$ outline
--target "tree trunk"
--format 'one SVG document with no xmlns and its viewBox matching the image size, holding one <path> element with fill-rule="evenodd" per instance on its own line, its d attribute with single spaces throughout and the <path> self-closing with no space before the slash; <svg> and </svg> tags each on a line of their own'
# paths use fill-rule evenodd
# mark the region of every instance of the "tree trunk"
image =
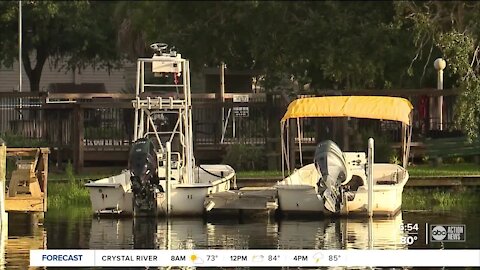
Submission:
<svg viewBox="0 0 480 270">
<path fill-rule="evenodd" d="M 29 53 L 28 51 L 22 51 L 22 60 L 26 74 L 29 79 L 30 85 L 30 91 L 33 93 L 38 93 L 40 89 L 40 81 L 43 68 L 47 58 L 47 51 L 40 47 L 36 49 L 36 62 L 35 67 L 32 68 Z"/>
</svg>

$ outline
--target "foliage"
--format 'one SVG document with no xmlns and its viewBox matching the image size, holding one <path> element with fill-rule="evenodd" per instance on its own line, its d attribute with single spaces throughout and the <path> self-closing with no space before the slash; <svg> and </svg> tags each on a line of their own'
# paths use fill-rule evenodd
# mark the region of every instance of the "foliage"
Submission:
<svg viewBox="0 0 480 270">
<path fill-rule="evenodd" d="M 79 205 L 65 206 L 58 207 L 49 204 L 50 208 L 46 214 L 48 221 L 59 221 L 63 222 L 67 221 L 69 225 L 71 221 L 76 222 L 79 220 L 90 220 L 92 215 L 92 210 L 90 206 L 77 206 Z"/>
<path fill-rule="evenodd" d="M 174 1 L 158 3 L 156 2 L 124 3 L 118 6 L 116 14 L 120 24 L 123 40 L 128 40 L 130 44 L 138 44 L 139 38 L 143 43 L 161 41 L 176 46 L 179 51 L 190 58 L 196 69 L 205 66 L 216 66 L 225 61 L 230 69 L 256 69 L 267 75 L 260 79 L 269 90 L 278 87 L 292 86 L 292 80 L 303 89 L 303 85 L 308 84 L 314 89 L 331 88 L 392 87 L 402 85 L 408 59 L 409 47 L 404 45 L 408 35 L 394 23 L 395 6 L 390 2 L 366 2 L 361 5 L 351 2 L 292 2 L 258 1 L 230 2 L 191 2 Z M 128 50 L 135 56 L 145 52 L 145 46 L 135 46 L 134 50 Z"/>
<path fill-rule="evenodd" d="M 52 209 L 60 209 L 66 206 L 90 206 L 90 197 L 88 189 L 78 182 L 76 181 L 72 181 L 68 183 L 58 183 L 52 182 L 48 184 L 48 208 Z"/>
<path fill-rule="evenodd" d="M 6 132 L 4 133 L 0 133 L 0 137 L 4 140 L 7 147 L 48 147 L 49 143 L 47 141 L 40 139 L 34 139 L 25 137 L 21 135 L 15 134 L 10 132 Z"/>
<path fill-rule="evenodd" d="M 391 146 L 392 142 L 391 142 L 390 138 L 383 133 L 376 131 L 372 128 L 360 128 L 358 133 L 361 138 L 361 142 L 367 145 L 368 139 L 373 137 L 374 141 L 374 156 L 375 162 L 386 162 L 395 161 L 393 157 L 397 156 L 394 150 Z M 364 147 L 364 151 L 368 147 Z M 397 160 L 398 162 L 398 157 Z"/>
<path fill-rule="evenodd" d="M 48 207 L 58 209 L 67 206 L 90 206 L 90 198 L 88 189 L 83 185 L 82 181 L 80 181 L 75 177 L 73 167 L 69 161 L 65 169 L 65 174 L 68 180 L 68 183 L 60 183 L 50 182 L 48 185 Z"/>
<path fill-rule="evenodd" d="M 65 174 L 69 182 L 73 182 L 76 181 L 75 174 L 74 176 L 74 171 L 72 163 L 69 160 L 65 168 Z"/>
<path fill-rule="evenodd" d="M 266 165 L 266 157 L 264 153 L 263 148 L 253 145 L 243 144 L 234 144 L 229 147 L 226 154 L 223 159 L 222 163 L 230 165 L 236 170 L 260 170 L 265 169 Z"/>
<path fill-rule="evenodd" d="M 455 117 L 457 127 L 465 132 L 471 140 L 476 138 L 480 130 L 480 58 L 479 53 L 480 43 L 480 24 L 478 20 L 480 13 L 480 3 L 460 1 L 451 2 L 433 1 L 418 2 L 410 1 L 400 1 L 395 3 L 399 20 L 416 35 L 414 39 L 417 49 L 417 53 L 413 60 L 414 62 L 425 51 L 430 51 L 424 65 L 430 65 L 432 51 L 446 60 L 447 64 L 447 70 L 451 74 L 453 86 L 458 88 L 461 92 L 456 104 Z"/>
<path fill-rule="evenodd" d="M 41 75 L 44 64 L 50 57 L 56 66 L 67 69 L 77 69 L 82 68 L 89 64 L 93 64 L 96 66 L 110 68 L 119 58 L 114 42 L 116 38 L 116 30 L 114 25 L 111 21 L 111 11 L 115 2 L 101 1 L 22 1 L 22 60 L 25 71 L 29 79 L 32 92 L 38 92 Z M 19 13 L 18 2 L 12 1 L 0 2 L 0 63 L 10 66 L 18 55 L 18 19 Z"/>
<path fill-rule="evenodd" d="M 477 164 L 471 163 L 461 163 L 459 164 L 441 164 L 435 167 L 428 165 L 419 165 L 409 166 L 408 170 L 411 177 L 434 176 L 450 176 L 473 175 L 480 175 L 480 168 Z"/>
<path fill-rule="evenodd" d="M 257 78 L 269 90 L 290 94 L 308 91 L 315 94 L 330 89 L 375 89 L 432 87 L 436 75 L 432 65 L 433 59 L 441 56 L 446 59 L 445 88 L 457 88 L 461 90 L 455 112 L 457 127 L 462 129 L 472 140 L 480 131 L 480 58 L 479 54 L 480 16 L 480 2 L 404 1 L 385 2 L 364 1 L 362 5 L 349 1 L 290 2 L 262 1 L 221 2 L 151 1 L 23 1 L 24 49 L 23 60 L 32 91 L 38 91 L 42 67 L 49 56 L 64 69 L 76 69 L 92 63 L 109 68 L 125 53 L 132 61 L 140 56 L 152 56 L 147 46 L 154 42 L 163 42 L 176 46 L 178 51 L 191 60 L 193 70 L 199 70 L 206 66 L 213 67 L 225 61 L 229 69 L 253 69 L 264 75 Z M 0 2 L 0 64 L 10 65 L 17 56 L 17 35 L 18 2 Z M 60 63 L 59 59 L 66 59 L 65 64 Z"/>
<path fill-rule="evenodd" d="M 471 188 L 458 190 L 434 188 L 418 189 L 406 188 L 403 193 L 403 198 L 402 209 L 407 210 L 422 210 L 445 211 L 449 211 L 470 210 L 475 211 L 480 201 L 477 191 Z"/>
<path fill-rule="evenodd" d="M 86 182 L 92 180 L 96 180 L 114 175 L 119 174 L 124 167 L 103 167 L 101 168 L 96 168 L 92 171 L 86 171 L 87 167 L 80 173 L 74 174 L 74 178 L 78 181 L 82 182 Z M 66 170 L 62 172 L 56 172 L 50 171 L 49 174 L 48 179 L 54 181 L 58 180 L 62 181 L 72 179 L 71 177 L 67 175 Z M 67 170 L 70 171 L 70 169 Z"/>
</svg>

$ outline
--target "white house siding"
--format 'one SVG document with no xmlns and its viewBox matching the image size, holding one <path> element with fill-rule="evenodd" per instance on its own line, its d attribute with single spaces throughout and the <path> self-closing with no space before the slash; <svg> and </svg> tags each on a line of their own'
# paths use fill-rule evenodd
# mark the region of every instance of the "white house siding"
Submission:
<svg viewBox="0 0 480 270">
<path fill-rule="evenodd" d="M 76 71 L 75 75 L 73 71 L 58 70 L 47 60 L 43 69 L 40 84 L 40 91 L 48 91 L 48 86 L 52 83 L 74 83 L 78 84 L 83 83 L 105 83 L 105 89 L 109 92 L 118 92 L 128 88 L 126 82 L 126 78 L 135 77 L 135 68 L 129 68 L 135 64 L 131 63 L 126 63 L 123 68 L 110 70 L 110 74 L 106 69 L 95 69 L 91 67 L 88 67 L 80 71 Z M 11 68 L 0 67 L 0 92 L 11 92 L 18 89 L 19 81 L 18 62 L 15 62 Z M 24 70 L 22 76 L 22 92 L 30 92 L 30 83 Z M 128 74 L 133 72 L 133 74 Z"/>
<path fill-rule="evenodd" d="M 124 63 L 120 69 L 112 69 L 109 74 L 106 69 L 94 69 L 90 67 L 80 71 L 76 71 L 76 75 L 72 71 L 58 70 L 47 60 L 43 69 L 40 84 L 40 91 L 44 92 L 48 91 L 48 88 L 51 83 L 74 83 L 78 84 L 85 83 L 105 83 L 105 89 L 109 92 L 134 92 L 134 88 L 136 77 L 136 63 L 130 62 Z M 0 66 L 0 92 L 12 92 L 18 89 L 19 82 L 18 62 L 14 62 L 13 66 L 9 68 Z M 219 88 L 219 84 L 215 89 L 205 89 L 205 75 L 201 72 L 191 72 L 191 88 L 193 93 L 217 92 Z M 24 70 L 22 76 L 22 92 L 30 92 L 30 83 Z"/>
</svg>

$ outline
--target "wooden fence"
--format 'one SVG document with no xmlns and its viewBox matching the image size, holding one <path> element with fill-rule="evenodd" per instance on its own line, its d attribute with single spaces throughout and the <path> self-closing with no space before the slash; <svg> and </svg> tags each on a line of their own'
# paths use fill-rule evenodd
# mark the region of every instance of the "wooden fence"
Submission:
<svg viewBox="0 0 480 270">
<path fill-rule="evenodd" d="M 76 169 L 81 169 L 87 161 L 126 161 L 129 147 L 133 136 L 133 109 L 131 101 L 135 95 L 118 93 L 62 94 L 42 93 L 38 94 L 26 93 L 0 93 L 0 134 L 9 133 L 32 139 L 37 139 L 52 148 L 52 159 L 58 162 L 72 160 Z M 262 93 L 225 93 L 222 101 L 216 93 L 192 95 L 194 149 L 197 160 L 216 161 L 223 156 L 229 145 L 236 144 L 247 144 L 261 146 L 270 158 L 280 159 L 279 122 L 285 111 L 289 101 L 281 96 Z M 450 90 L 439 91 L 431 89 L 421 89 L 419 90 L 372 90 L 343 92 L 342 95 L 387 95 L 408 97 L 414 105 L 414 134 L 417 139 L 425 136 L 431 128 L 432 118 L 424 114 L 421 99 L 444 95 L 445 120 L 444 127 L 448 125 L 453 116 L 452 109 L 457 92 Z M 387 135 L 392 141 L 399 141 L 399 129 L 386 123 L 373 127 Z M 306 131 L 303 139 L 314 145 L 318 139 L 314 122 L 305 121 Z M 341 129 L 339 124 L 332 120 L 327 120 L 327 125 L 338 130 L 334 134 L 337 141 L 342 141 L 346 131 Z M 318 95 L 328 95 L 332 93 L 325 92 Z"/>
<path fill-rule="evenodd" d="M 52 159 L 66 160 L 71 159 L 77 169 L 82 167 L 85 161 L 95 160 L 104 161 L 126 160 L 129 146 L 133 138 L 133 122 L 134 112 L 131 100 L 135 97 L 130 94 L 58 94 L 38 95 L 22 93 L 6 93 L 0 95 L 0 106 L 1 110 L 0 123 L 0 133 L 14 134 L 26 138 L 39 140 L 53 148 Z M 274 132 L 278 125 L 280 114 L 286 105 L 279 103 L 280 98 L 261 94 L 234 94 L 226 93 L 222 102 L 213 94 L 192 94 L 193 126 L 195 150 L 202 155 L 200 159 L 218 158 L 228 145 L 242 143 L 246 143 L 254 145 L 265 145 L 268 136 Z M 240 97 L 240 101 L 234 100 Z"/>
</svg>

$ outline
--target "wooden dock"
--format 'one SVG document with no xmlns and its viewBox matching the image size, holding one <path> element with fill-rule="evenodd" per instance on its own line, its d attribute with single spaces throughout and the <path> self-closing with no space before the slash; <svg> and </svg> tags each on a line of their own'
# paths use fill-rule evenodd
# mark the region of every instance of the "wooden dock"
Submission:
<svg viewBox="0 0 480 270">
<path fill-rule="evenodd" d="M 48 156 L 50 152 L 48 148 L 6 148 L 6 157 L 16 157 L 16 168 L 12 173 L 8 187 L 8 191 L 3 190 L 4 206 L 5 211 L 10 212 L 47 212 L 47 190 L 48 168 Z"/>
<path fill-rule="evenodd" d="M 250 178 L 237 178 L 237 186 L 241 189 L 211 194 L 207 198 L 207 215 L 212 216 L 222 215 L 249 216 L 273 216 L 278 208 L 277 192 L 274 186 L 277 182 L 281 180 L 280 177 L 263 178 L 254 179 Z M 440 187 L 476 187 L 480 186 L 480 176 L 439 176 L 437 177 L 413 177 L 406 183 L 406 188 L 412 188 L 421 187 L 425 188 Z"/>
<path fill-rule="evenodd" d="M 458 186 L 476 187 L 480 186 L 480 175 L 473 175 L 471 176 L 428 176 L 424 177 L 412 176 L 410 178 L 407 182 L 405 187 L 426 187 L 424 188 L 433 187 L 460 187 Z M 276 177 L 261 177 L 257 178 L 249 177 L 247 178 L 237 177 L 237 185 L 239 188 L 246 187 L 270 187 L 274 186 L 277 182 L 282 180 L 281 176 Z"/>
<path fill-rule="evenodd" d="M 278 208 L 277 193 L 276 189 L 272 187 L 245 187 L 240 189 L 210 194 L 207 198 L 207 204 L 209 207 L 207 214 L 212 215 L 224 214 L 227 215 L 268 215 L 266 216 L 274 215 L 277 208 Z"/>
</svg>

